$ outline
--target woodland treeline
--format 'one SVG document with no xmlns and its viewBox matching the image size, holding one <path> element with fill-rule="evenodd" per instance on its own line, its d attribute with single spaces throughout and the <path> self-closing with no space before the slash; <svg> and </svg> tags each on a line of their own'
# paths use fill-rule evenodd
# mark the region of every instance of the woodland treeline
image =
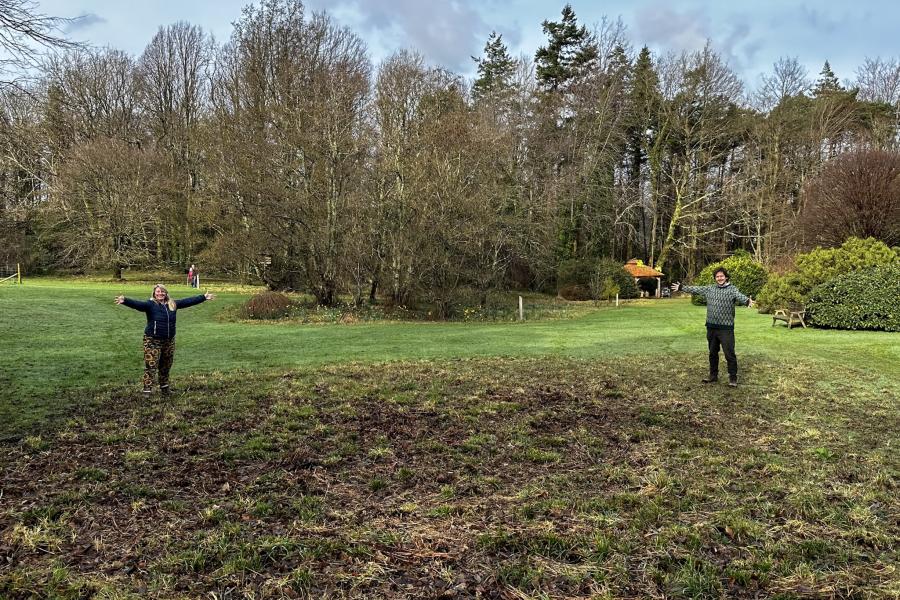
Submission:
<svg viewBox="0 0 900 600">
<path fill-rule="evenodd" d="M 427 63 L 413 50 L 399 52 L 374 66 L 360 37 L 323 14 L 309 14 L 299 0 L 266 0 L 245 8 L 227 41 L 217 45 L 201 27 L 182 22 L 160 28 L 139 57 L 114 49 L 65 48 L 42 62 L 37 80 L 0 87 L 0 190 L 0 263 L 23 262 L 29 270 L 109 271 L 118 275 L 130 267 L 180 269 L 197 262 L 205 271 L 261 280 L 274 289 L 306 290 L 326 306 L 349 294 L 357 302 L 380 298 L 403 304 L 428 302 L 448 311 L 460 294 L 509 288 L 555 290 L 560 266 L 571 261 L 638 258 L 674 277 L 693 277 L 705 264 L 742 249 L 770 267 L 815 244 L 840 244 L 849 234 L 899 244 L 897 185 L 900 120 L 900 65 L 897 58 L 867 58 L 843 84 L 826 63 L 816 78 L 790 56 L 779 60 L 757 85 L 745 85 L 711 44 L 696 52 L 660 55 L 633 46 L 621 21 L 605 20 L 588 29 L 567 5 L 557 20 L 542 23 L 547 40 L 532 56 L 512 57 L 497 33 L 487 40 L 473 81 Z M 872 188 L 849 199 L 834 192 L 859 173 L 879 173 L 843 187 L 852 196 L 861 184 Z M 821 177 L 834 164 L 840 182 L 823 185 Z"/>
</svg>

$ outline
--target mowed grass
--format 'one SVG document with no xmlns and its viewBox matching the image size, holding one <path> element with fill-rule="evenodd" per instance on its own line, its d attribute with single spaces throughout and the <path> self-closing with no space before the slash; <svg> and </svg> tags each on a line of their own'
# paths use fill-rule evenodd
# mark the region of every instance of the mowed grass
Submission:
<svg viewBox="0 0 900 600">
<path fill-rule="evenodd" d="M 221 311 L 247 297 L 232 292 L 180 314 L 173 398 L 138 398 L 142 315 L 111 303 L 116 292 L 143 298 L 150 289 L 46 282 L 0 291 L 0 375 L 3 379 L 0 455 L 0 598 L 227 598 L 470 598 L 895 598 L 900 596 L 900 445 L 898 335 L 770 328 L 771 319 L 748 310 L 738 311 L 738 351 L 742 367 L 741 388 L 698 383 L 706 368 L 703 310 L 682 300 L 601 307 L 579 318 L 541 322 L 481 324 L 388 323 L 316 326 L 221 322 Z"/>
<path fill-rule="evenodd" d="M 646 369 L 655 369 L 660 357 L 678 355 L 700 375 L 705 370 L 704 308 L 692 306 L 685 300 L 630 302 L 618 308 L 603 305 L 579 318 L 518 323 L 411 323 L 385 322 L 334 326 L 235 322 L 222 320 L 229 308 L 246 301 L 249 295 L 211 289 L 219 294 L 216 301 L 187 309 L 179 314 L 176 357 L 173 372 L 174 386 L 187 375 L 243 370 L 251 374 L 301 366 L 361 362 L 506 356 L 510 357 L 561 356 L 604 359 L 627 356 Z M 136 390 L 142 368 L 141 340 L 145 315 L 112 303 L 119 293 L 141 299 L 149 297 L 150 285 L 106 284 L 34 279 L 21 286 L 0 286 L 0 439 L 31 430 L 65 415 L 66 410 L 91 398 L 91 392 L 109 385 L 131 384 Z M 737 309 L 737 342 L 739 358 L 749 364 L 758 359 L 776 367 L 801 362 L 843 367 L 869 380 L 896 381 L 900 376 L 900 343 L 898 334 L 772 328 L 770 318 L 748 309 Z M 173 296 L 182 297 L 196 293 L 185 286 L 171 285 Z M 752 373 L 745 371 L 745 381 L 753 386 Z"/>
</svg>

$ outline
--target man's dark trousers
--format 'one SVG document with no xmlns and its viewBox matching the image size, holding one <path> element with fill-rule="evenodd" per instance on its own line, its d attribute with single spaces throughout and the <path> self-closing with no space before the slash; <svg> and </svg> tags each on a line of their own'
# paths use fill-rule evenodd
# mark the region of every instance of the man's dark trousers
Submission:
<svg viewBox="0 0 900 600">
<path fill-rule="evenodd" d="M 710 375 L 713 379 L 718 377 L 719 360 L 719 349 L 721 347 L 725 355 L 730 380 L 735 380 L 737 376 L 738 366 L 735 351 L 735 338 L 733 329 L 720 329 L 707 327 L 707 336 L 709 351 L 709 371 Z"/>
</svg>

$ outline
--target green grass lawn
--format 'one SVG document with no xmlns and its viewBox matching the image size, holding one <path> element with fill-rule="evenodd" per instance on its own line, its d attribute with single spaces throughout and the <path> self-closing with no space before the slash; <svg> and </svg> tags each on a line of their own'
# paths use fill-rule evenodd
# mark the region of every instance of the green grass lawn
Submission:
<svg viewBox="0 0 900 600">
<path fill-rule="evenodd" d="M 223 292 L 216 301 L 188 309 L 179 315 L 179 335 L 173 375 L 175 383 L 186 374 L 236 370 L 258 371 L 337 363 L 503 356 L 566 356 L 584 358 L 631 357 L 645 369 L 655 369 L 660 356 L 680 355 L 701 374 L 704 367 L 704 308 L 691 306 L 686 300 L 634 302 L 618 308 L 602 306 L 580 318 L 519 323 L 412 323 L 382 322 L 341 326 L 270 323 L 225 322 L 216 317 L 230 306 L 243 302 L 247 295 Z M 150 296 L 148 285 L 79 284 L 63 281 L 37 279 L 23 286 L 0 286 L 0 423 L 0 435 L 9 434 L 9 425 L 29 427 L 56 409 L 55 400 L 61 393 L 109 384 L 138 384 L 142 367 L 141 342 L 145 315 L 112 303 L 113 297 L 120 293 L 142 299 Z M 775 366 L 800 361 L 834 365 L 869 380 L 896 380 L 900 374 L 900 345 L 897 334 L 772 328 L 770 318 L 748 309 L 737 309 L 737 346 L 739 357 L 748 364 L 761 360 Z M 173 286 L 173 295 L 178 297 L 194 293 L 185 286 Z"/>
<path fill-rule="evenodd" d="M 700 385 L 706 366 L 703 309 L 682 300 L 640 302 L 581 311 L 573 318 L 521 323 L 376 323 L 345 325 L 228 322 L 221 315 L 248 296 L 234 291 L 180 314 L 172 399 L 140 399 L 142 314 L 111 303 L 117 293 L 144 298 L 150 287 L 31 280 L 23 287 L 0 287 L 0 558 L 0 598 L 79 598 L 311 597 L 670 598 L 895 598 L 900 596 L 900 452 L 900 349 L 897 334 L 771 328 L 771 317 L 738 309 L 737 334 L 742 386 Z"/>
</svg>

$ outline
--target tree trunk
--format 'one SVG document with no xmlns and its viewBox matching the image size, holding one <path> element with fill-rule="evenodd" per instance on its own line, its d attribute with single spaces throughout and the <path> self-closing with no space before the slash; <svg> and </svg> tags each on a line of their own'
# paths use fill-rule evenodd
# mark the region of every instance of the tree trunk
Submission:
<svg viewBox="0 0 900 600">
<path fill-rule="evenodd" d="M 376 302 L 376 296 L 378 285 L 378 280 L 376 276 L 371 279 L 371 284 L 369 294 L 369 304 L 373 306 Z"/>
</svg>

